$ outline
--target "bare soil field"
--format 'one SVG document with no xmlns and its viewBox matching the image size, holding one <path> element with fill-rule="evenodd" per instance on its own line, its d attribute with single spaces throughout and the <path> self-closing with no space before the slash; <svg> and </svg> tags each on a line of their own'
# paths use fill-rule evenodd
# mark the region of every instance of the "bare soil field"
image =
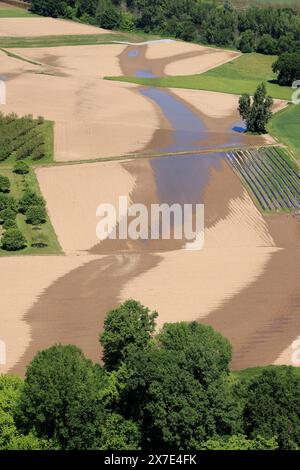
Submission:
<svg viewBox="0 0 300 470">
<path fill-rule="evenodd" d="M 68 256 L 60 258 L 67 269 L 55 271 L 49 282 L 43 283 L 37 295 L 35 285 L 33 291 L 20 282 L 5 286 L 10 303 L 10 315 L 18 326 L 23 347 L 11 357 L 18 358 L 10 370 L 23 373 L 36 351 L 57 342 L 78 344 L 93 360 L 99 360 L 101 354 L 98 338 L 107 311 L 128 297 L 134 297 L 159 311 L 159 326 L 167 321 L 196 320 L 212 325 L 232 341 L 234 348 L 233 367 L 238 368 L 274 362 L 291 343 L 300 327 L 295 308 L 300 301 L 298 289 L 300 248 L 298 238 L 299 220 L 289 216 L 263 217 L 256 208 L 237 177 L 225 163 L 212 170 L 204 192 L 206 232 L 204 250 L 191 252 L 177 249 L 152 251 L 139 244 L 127 247 L 110 244 L 107 252 L 105 242 L 96 245 L 87 253 L 81 253 L 94 243 L 96 222 L 95 206 L 102 202 L 114 202 L 118 194 L 128 194 L 131 201 L 156 202 L 160 199 L 159 187 L 149 159 L 135 161 L 100 163 L 39 169 L 37 173 L 42 191 L 46 198 L 53 225 L 64 248 L 68 250 Z M 21 257 L 12 261 L 3 259 L 3 272 L 10 261 L 21 278 L 31 279 Z M 23 292 L 27 292 L 25 304 L 18 304 Z"/>
<path fill-rule="evenodd" d="M 65 252 L 73 252 L 91 249 L 98 241 L 96 235 L 96 210 L 99 204 L 108 202 L 116 206 L 118 202 L 118 195 L 129 196 L 135 184 L 135 179 L 119 162 L 108 162 L 54 167 L 50 168 L 39 168 L 36 172 L 38 180 L 44 196 L 47 201 L 48 211 L 62 247 Z"/>
<path fill-rule="evenodd" d="M 125 50 L 126 46 L 119 44 L 106 44 L 108 45 L 70 46 L 65 46 L 58 47 L 21 49 L 15 48 L 12 52 L 29 59 L 47 65 L 46 70 L 51 73 L 56 74 L 62 74 L 68 76 L 78 76 L 92 78 L 102 78 L 108 75 L 121 75 L 122 73 L 119 62 L 119 55 Z"/>
<path fill-rule="evenodd" d="M 2 112 L 15 112 L 20 115 L 32 114 L 36 117 L 41 114 L 47 119 L 55 121 L 55 160 L 62 161 L 92 159 L 122 155 L 143 149 L 151 139 L 159 124 L 159 115 L 151 103 L 138 93 L 138 87 L 134 85 L 102 81 L 94 76 L 83 76 L 75 73 L 73 77 L 64 72 L 53 76 L 47 69 L 10 57 L 5 56 L 2 74 L 6 76 L 7 104 L 3 106 Z"/>
<path fill-rule="evenodd" d="M 30 325 L 26 320 L 26 313 L 38 300 L 43 293 L 51 284 L 71 270 L 83 265 L 87 261 L 86 257 L 81 256 L 65 257 L 64 256 L 40 257 L 9 257 L 0 259 L 1 299 L 0 334 L 0 339 L 5 342 L 7 363 L 5 365 L 0 365 L 0 373 L 5 373 L 18 362 L 26 350 L 29 346 L 31 339 L 31 329 Z M 55 304 L 51 307 L 55 310 Z M 87 259 L 91 260 L 91 256 Z"/>
<path fill-rule="evenodd" d="M 0 18 L 0 37 L 29 37 L 40 36 L 63 35 L 73 35 L 96 34 L 103 34 L 109 31 L 100 28 L 61 19 L 34 17 L 30 18 L 26 18 Z"/>
</svg>

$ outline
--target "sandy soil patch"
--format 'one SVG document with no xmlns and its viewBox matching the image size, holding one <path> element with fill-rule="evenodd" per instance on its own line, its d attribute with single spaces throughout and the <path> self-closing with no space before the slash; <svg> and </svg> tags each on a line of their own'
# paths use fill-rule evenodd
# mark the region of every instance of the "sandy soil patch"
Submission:
<svg viewBox="0 0 300 470">
<path fill-rule="evenodd" d="M 5 365 L 0 365 L 0 373 L 5 373 L 13 366 L 17 363 L 30 343 L 31 337 L 31 330 L 30 326 L 26 321 L 25 315 L 27 310 L 37 302 L 42 293 L 51 283 L 72 270 L 83 265 L 89 260 L 93 259 L 91 256 L 87 257 L 83 256 L 63 257 L 54 256 L 50 257 L 9 257 L 0 259 L 1 298 L 0 301 L 0 340 L 4 341 L 6 345 L 6 357 L 7 361 Z"/>
<path fill-rule="evenodd" d="M 76 76 L 93 77 L 97 78 L 112 75 L 122 75 L 118 57 L 124 50 L 127 47 L 123 45 L 116 45 L 109 44 L 107 45 L 69 46 L 65 47 L 38 48 L 22 49 L 14 49 L 13 52 L 22 56 L 43 64 L 53 67 L 55 72 L 60 69 L 62 73 L 72 76 Z"/>
<path fill-rule="evenodd" d="M 162 59 L 171 58 L 180 54 L 186 54 L 192 52 L 199 52 L 199 56 L 187 58 L 178 58 L 174 61 L 166 65 L 164 71 L 166 75 L 184 75 L 202 73 L 210 69 L 227 62 L 239 56 L 240 53 L 232 51 L 224 50 L 191 44 L 179 41 L 176 41 L 168 43 L 154 43 L 147 46 L 146 58 L 151 60 L 156 59 Z"/>
<path fill-rule="evenodd" d="M 179 321 L 193 321 L 204 317 L 217 308 L 230 298 L 236 295 L 261 275 L 265 266 L 275 249 L 262 217 L 249 198 L 248 194 L 244 191 L 242 196 L 230 202 L 230 211 L 227 217 L 205 231 L 205 247 L 200 251 L 191 252 L 182 250 L 163 254 L 161 262 L 152 270 L 128 283 L 121 292 L 121 299 L 139 296 L 139 300 L 160 312 L 159 323 Z M 173 294 L 170 302 L 170 293 Z"/>
<path fill-rule="evenodd" d="M 198 109 L 202 113 L 209 117 L 221 119 L 228 116 L 234 115 L 238 116 L 237 112 L 239 96 L 225 93 L 214 92 L 202 90 L 176 89 L 171 89 L 172 93 Z M 273 112 L 277 112 L 282 109 L 287 105 L 288 101 L 274 99 Z"/>
<path fill-rule="evenodd" d="M 36 172 L 42 192 L 47 201 L 48 210 L 60 243 L 64 251 L 88 250 L 99 242 L 96 236 L 96 225 L 98 221 L 96 217 L 96 209 L 100 203 L 110 203 L 118 207 L 118 195 L 129 196 L 134 184 L 134 178 L 118 162 L 109 162 L 84 165 L 77 165 L 37 169 Z"/>
<path fill-rule="evenodd" d="M 151 139 L 154 132 L 159 126 L 159 117 L 152 103 L 139 94 L 136 85 L 105 81 L 101 81 L 92 77 L 85 77 L 53 76 L 43 73 L 23 73 L 24 69 L 36 69 L 36 67 L 19 60 L 7 57 L 6 63 L 13 61 L 14 65 L 2 68 L 2 74 L 8 76 L 7 83 L 7 104 L 1 108 L 4 113 L 15 112 L 20 115 L 31 113 L 35 116 L 42 115 L 47 119 L 55 121 L 55 159 L 61 161 L 91 159 L 123 155 L 143 149 Z M 10 69 L 17 63 L 20 67 L 19 73 Z M 12 72 L 12 76 L 6 74 L 6 70 Z"/>
<path fill-rule="evenodd" d="M 25 18 L 0 18 L 0 37 L 29 37 L 40 36 L 63 35 L 74 35 L 97 34 L 103 34 L 110 31 L 103 29 L 66 20 L 50 18 L 32 17 L 34 18 L 27 17 Z"/>
</svg>

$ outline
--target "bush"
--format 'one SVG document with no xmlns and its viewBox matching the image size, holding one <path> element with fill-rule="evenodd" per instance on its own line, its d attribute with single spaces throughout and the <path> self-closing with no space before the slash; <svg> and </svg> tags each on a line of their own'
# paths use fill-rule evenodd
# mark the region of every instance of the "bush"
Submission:
<svg viewBox="0 0 300 470">
<path fill-rule="evenodd" d="M 32 206 L 27 209 L 26 214 L 26 222 L 33 225 L 37 225 L 45 223 L 47 215 L 44 206 L 38 205 L 36 206 Z"/>
<path fill-rule="evenodd" d="M 10 191 L 10 182 L 8 177 L 1 175 L 0 176 L 0 192 L 6 193 Z"/>
<path fill-rule="evenodd" d="M 20 161 L 19 163 L 18 161 L 14 167 L 14 172 L 17 174 L 22 174 L 20 175 L 28 174 L 29 172 L 29 167 L 27 163 L 25 162 Z"/>
<path fill-rule="evenodd" d="M 7 222 L 5 221 L 11 220 L 15 221 L 16 216 L 16 212 L 9 208 L 5 208 L 7 209 L 3 209 L 0 213 L 0 223 Z"/>
<path fill-rule="evenodd" d="M 0 212 L 4 210 L 4 209 L 8 209 L 8 208 L 16 212 L 17 210 L 17 202 L 15 198 L 13 196 L 0 193 Z"/>
<path fill-rule="evenodd" d="M 20 231 L 17 229 L 11 228 L 6 231 L 2 237 L 2 247 L 4 250 L 11 251 L 17 251 L 22 249 L 26 247 L 26 241 L 24 237 Z"/>
<path fill-rule="evenodd" d="M 15 220 L 11 219 L 9 219 L 5 221 L 2 226 L 4 227 L 2 228 L 6 230 L 11 229 L 16 229 L 18 228 Z"/>
<path fill-rule="evenodd" d="M 20 199 L 19 204 L 19 211 L 22 213 L 26 213 L 28 209 L 32 206 L 40 206 L 45 207 L 45 202 L 43 198 L 32 191 L 26 191 L 22 198 Z"/>
</svg>

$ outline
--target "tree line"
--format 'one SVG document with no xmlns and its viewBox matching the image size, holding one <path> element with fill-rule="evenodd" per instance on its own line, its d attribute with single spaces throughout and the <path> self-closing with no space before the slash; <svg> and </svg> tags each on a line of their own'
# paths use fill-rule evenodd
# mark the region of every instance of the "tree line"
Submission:
<svg viewBox="0 0 300 470">
<path fill-rule="evenodd" d="M 221 5 L 213 1 L 183 0 L 32 0 L 31 5 L 32 12 L 47 16 L 68 18 L 109 29 L 118 29 L 130 31 L 139 29 L 148 33 L 153 33 L 216 46 L 236 48 L 245 53 L 256 52 L 269 55 L 279 55 L 280 59 L 274 67 L 274 71 L 278 72 L 279 84 L 289 86 L 296 80 L 300 79 L 300 15 L 291 8 L 262 8 L 253 6 L 242 10 L 236 8 L 230 0 L 225 0 Z"/>
<path fill-rule="evenodd" d="M 262 368 L 251 376 L 230 372 L 232 348 L 228 341 L 210 327 L 194 322 L 186 322 L 167 324 L 157 333 L 155 329 L 157 314 L 134 300 L 129 300 L 107 314 L 104 331 L 100 336 L 103 353 L 102 366 L 86 358 L 80 349 L 71 345 L 56 345 L 38 353 L 28 367 L 25 379 L 7 375 L 0 376 L 0 449 L 83 449 L 126 450 L 162 448 L 166 450 L 245 449 L 300 449 L 300 384 L 299 375 L 293 367 L 278 367 Z"/>
</svg>

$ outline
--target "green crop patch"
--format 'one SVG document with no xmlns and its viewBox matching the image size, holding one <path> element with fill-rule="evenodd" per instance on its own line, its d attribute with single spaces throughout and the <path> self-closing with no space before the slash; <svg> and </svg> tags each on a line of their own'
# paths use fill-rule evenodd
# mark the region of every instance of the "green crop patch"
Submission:
<svg viewBox="0 0 300 470">
<path fill-rule="evenodd" d="M 299 168 L 286 151 L 280 148 L 274 147 L 269 148 L 261 148 L 257 150 L 242 150 L 229 152 L 226 154 L 227 160 L 234 171 L 235 171 L 247 188 L 250 194 L 260 209 L 264 212 L 270 213 L 275 212 L 295 212 L 300 210 L 300 173 Z"/>
</svg>

